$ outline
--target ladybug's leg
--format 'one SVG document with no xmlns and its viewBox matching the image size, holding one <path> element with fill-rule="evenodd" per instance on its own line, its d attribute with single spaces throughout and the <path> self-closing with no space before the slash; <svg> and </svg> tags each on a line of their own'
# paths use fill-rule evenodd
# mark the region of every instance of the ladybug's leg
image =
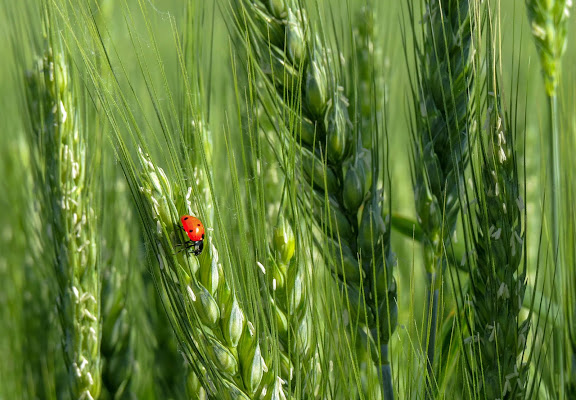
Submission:
<svg viewBox="0 0 576 400">
<path fill-rule="evenodd" d="M 182 252 L 187 249 L 186 245 L 183 245 L 178 243 L 174 246 L 179 247 L 179 248 L 176 253 L 177 254 Z"/>
<path fill-rule="evenodd" d="M 177 243 L 174 245 L 181 248 L 176 252 L 179 253 L 188 249 L 193 248 L 196 242 L 188 241 L 184 243 Z"/>
<path fill-rule="evenodd" d="M 190 247 L 189 242 L 184 242 L 186 243 L 176 243 L 175 242 L 174 247 L 178 247 L 180 249 L 175 253 L 177 254 L 189 248 Z M 186 232 L 185 229 L 182 224 L 178 224 L 179 227 Z M 179 236 L 178 234 L 177 236 Z"/>
</svg>

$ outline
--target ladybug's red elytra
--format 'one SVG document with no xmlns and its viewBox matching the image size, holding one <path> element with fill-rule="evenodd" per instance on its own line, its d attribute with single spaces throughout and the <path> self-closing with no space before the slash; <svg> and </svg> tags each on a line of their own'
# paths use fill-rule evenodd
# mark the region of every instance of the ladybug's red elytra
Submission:
<svg viewBox="0 0 576 400">
<path fill-rule="evenodd" d="M 205 231 L 204 227 L 202 223 L 198 218 L 188 215 L 183 215 L 181 218 L 182 227 L 186 233 L 190 240 L 190 242 L 186 243 L 186 248 L 192 248 L 195 255 L 201 254 L 203 247 L 203 242 L 205 235 Z"/>
</svg>

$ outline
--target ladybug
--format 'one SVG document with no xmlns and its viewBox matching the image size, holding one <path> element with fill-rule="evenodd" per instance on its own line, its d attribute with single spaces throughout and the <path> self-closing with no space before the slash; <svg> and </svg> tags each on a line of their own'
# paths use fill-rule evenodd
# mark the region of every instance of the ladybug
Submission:
<svg viewBox="0 0 576 400">
<path fill-rule="evenodd" d="M 200 255 L 203 249 L 203 242 L 205 235 L 205 231 L 204 227 L 202 223 L 198 218 L 188 215 L 183 215 L 181 218 L 182 227 L 186 233 L 190 240 L 190 242 L 187 242 L 185 246 L 186 249 L 192 248 L 193 252 L 196 256 Z"/>
</svg>

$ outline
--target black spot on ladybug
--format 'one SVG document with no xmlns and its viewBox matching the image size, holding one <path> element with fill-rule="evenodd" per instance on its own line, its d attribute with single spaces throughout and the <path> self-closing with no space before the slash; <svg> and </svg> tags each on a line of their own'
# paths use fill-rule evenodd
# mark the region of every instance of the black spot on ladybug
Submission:
<svg viewBox="0 0 576 400">
<path fill-rule="evenodd" d="M 189 230 L 189 232 L 193 232 L 193 230 Z"/>
<path fill-rule="evenodd" d="M 189 217 L 185 217 L 184 220 L 187 220 L 188 218 Z"/>
<path fill-rule="evenodd" d="M 197 226 L 202 226 L 199 224 L 197 224 Z"/>
</svg>

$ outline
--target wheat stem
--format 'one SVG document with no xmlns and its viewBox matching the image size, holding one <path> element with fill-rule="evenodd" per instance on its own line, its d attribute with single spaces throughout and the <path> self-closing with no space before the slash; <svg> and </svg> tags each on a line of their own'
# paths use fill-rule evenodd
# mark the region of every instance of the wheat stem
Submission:
<svg viewBox="0 0 576 400">
<path fill-rule="evenodd" d="M 551 297 L 559 305 L 564 297 L 564 285 L 565 281 L 563 247 L 560 237 L 561 224 L 559 218 L 562 206 L 561 190 L 562 186 L 561 182 L 562 178 L 560 152 L 560 137 L 559 122 L 558 101 L 555 89 L 547 100 L 550 119 L 550 133 L 548 137 L 548 175 L 550 179 L 550 192 L 551 198 L 550 205 L 552 217 L 551 222 L 551 228 L 553 263 L 553 273 Z M 565 364 L 572 362 L 565 355 L 564 313 L 559 313 L 553 326 L 552 331 L 553 364 L 558 372 L 558 380 L 557 384 L 560 398 L 564 398 L 566 385 L 565 378 Z"/>
<path fill-rule="evenodd" d="M 561 60 L 566 48 L 567 40 L 567 24 L 573 0 L 526 0 L 527 11 L 540 60 L 547 98 L 550 121 L 548 140 L 548 176 L 550 180 L 550 186 L 551 240 L 553 259 L 553 286 L 551 290 L 553 299 L 559 304 L 564 298 L 564 271 L 565 265 L 564 251 L 560 237 L 560 232 L 562 228 L 559 218 L 562 202 L 560 193 L 562 177 L 561 172 L 559 116 L 558 107 L 557 90 L 561 77 Z M 557 385 L 561 398 L 565 395 L 565 364 L 571 360 L 566 361 L 564 352 L 565 342 L 565 331 L 557 326 L 563 326 L 564 315 L 560 313 L 558 324 L 553 329 L 553 363 L 559 381 Z"/>
</svg>

